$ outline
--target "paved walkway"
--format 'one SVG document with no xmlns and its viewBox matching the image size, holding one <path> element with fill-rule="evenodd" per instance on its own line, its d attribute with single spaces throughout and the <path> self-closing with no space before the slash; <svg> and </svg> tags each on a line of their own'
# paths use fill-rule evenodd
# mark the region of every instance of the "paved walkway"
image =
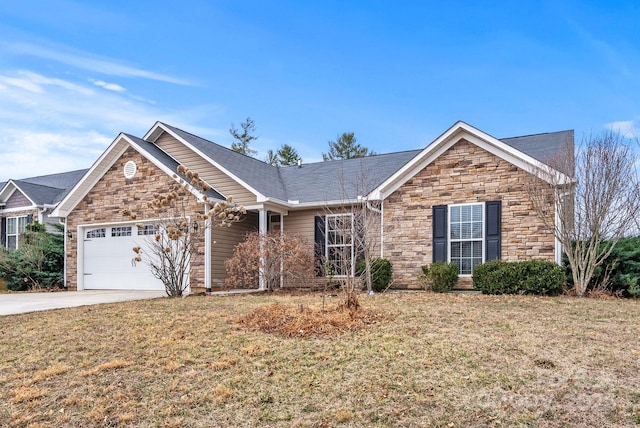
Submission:
<svg viewBox="0 0 640 428">
<path fill-rule="evenodd" d="M 0 293 L 0 315 L 7 315 L 54 309 L 65 308 L 125 301 L 157 298 L 166 296 L 165 291 L 137 291 L 115 290 L 88 290 L 84 291 L 68 291 L 33 293 Z"/>
</svg>

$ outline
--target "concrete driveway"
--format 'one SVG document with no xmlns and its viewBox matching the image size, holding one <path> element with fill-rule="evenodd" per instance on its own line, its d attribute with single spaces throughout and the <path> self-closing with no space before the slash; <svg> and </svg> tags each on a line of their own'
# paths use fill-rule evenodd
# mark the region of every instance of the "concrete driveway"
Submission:
<svg viewBox="0 0 640 428">
<path fill-rule="evenodd" d="M 125 301 L 157 298 L 166 296 L 165 291 L 143 291 L 109 290 L 91 290 L 89 291 L 69 291 L 53 292 L 31 293 L 9 293 L 11 294 L 0 293 L 0 315 L 7 315 L 54 309 L 65 308 Z"/>
</svg>

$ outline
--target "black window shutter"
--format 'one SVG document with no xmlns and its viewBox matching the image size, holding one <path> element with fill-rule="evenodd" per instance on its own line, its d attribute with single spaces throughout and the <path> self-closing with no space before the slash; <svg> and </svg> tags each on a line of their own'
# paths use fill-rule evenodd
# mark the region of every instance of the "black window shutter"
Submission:
<svg viewBox="0 0 640 428">
<path fill-rule="evenodd" d="M 324 276 L 324 262 L 325 240 L 325 216 L 315 216 L 314 221 L 314 252 L 315 260 L 316 276 Z"/>
<path fill-rule="evenodd" d="M 33 223 L 33 214 L 29 214 L 27 217 L 27 224 L 29 224 Z"/>
<path fill-rule="evenodd" d="M 447 262 L 447 205 L 439 205 L 437 206 L 433 206 L 432 211 L 433 216 L 432 216 L 433 254 L 433 262 Z"/>
<path fill-rule="evenodd" d="M 496 260 L 501 259 L 501 201 L 491 201 L 485 203 L 485 261 Z"/>
<path fill-rule="evenodd" d="M 1 217 L 0 234 L 0 246 L 5 247 L 6 245 L 6 229 L 7 225 L 6 224 L 7 222 L 5 217 Z"/>
</svg>

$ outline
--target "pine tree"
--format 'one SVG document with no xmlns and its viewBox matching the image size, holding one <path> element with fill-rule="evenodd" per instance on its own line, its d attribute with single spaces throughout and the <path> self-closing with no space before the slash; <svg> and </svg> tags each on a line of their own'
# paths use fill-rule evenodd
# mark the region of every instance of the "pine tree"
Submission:
<svg viewBox="0 0 640 428">
<path fill-rule="evenodd" d="M 248 116 L 245 122 L 241 123 L 242 133 L 232 124 L 229 132 L 236 141 L 231 144 L 231 149 L 236 152 L 249 156 L 253 156 L 258 153 L 258 152 L 250 147 L 250 143 L 258 138 L 251 134 L 256 129 L 254 121 Z"/>
<path fill-rule="evenodd" d="M 329 141 L 329 151 L 327 154 L 323 153 L 322 155 L 324 161 L 357 158 L 376 154 L 367 148 L 359 145 L 353 132 L 346 132 L 337 136 L 336 141 Z"/>
</svg>

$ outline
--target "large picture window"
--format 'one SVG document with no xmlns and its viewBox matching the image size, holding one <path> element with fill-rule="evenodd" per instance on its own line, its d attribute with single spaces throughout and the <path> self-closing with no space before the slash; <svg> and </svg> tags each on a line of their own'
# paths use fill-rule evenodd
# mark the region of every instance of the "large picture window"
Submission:
<svg viewBox="0 0 640 428">
<path fill-rule="evenodd" d="M 17 249 L 19 245 L 19 240 L 20 234 L 24 233 L 28 220 L 28 216 L 23 216 L 21 217 L 10 217 L 6 219 L 6 240 L 5 247 L 11 249 Z"/>
<path fill-rule="evenodd" d="M 464 205 L 453 205 L 449 207 L 449 257 L 450 261 L 458 265 L 460 270 L 461 275 L 471 275 L 474 267 L 484 261 L 484 204 L 466 204 Z"/>
<path fill-rule="evenodd" d="M 332 214 L 326 216 L 325 227 L 325 255 L 329 270 L 328 274 L 335 276 L 352 276 L 354 272 L 354 221 L 353 214 Z"/>
</svg>

